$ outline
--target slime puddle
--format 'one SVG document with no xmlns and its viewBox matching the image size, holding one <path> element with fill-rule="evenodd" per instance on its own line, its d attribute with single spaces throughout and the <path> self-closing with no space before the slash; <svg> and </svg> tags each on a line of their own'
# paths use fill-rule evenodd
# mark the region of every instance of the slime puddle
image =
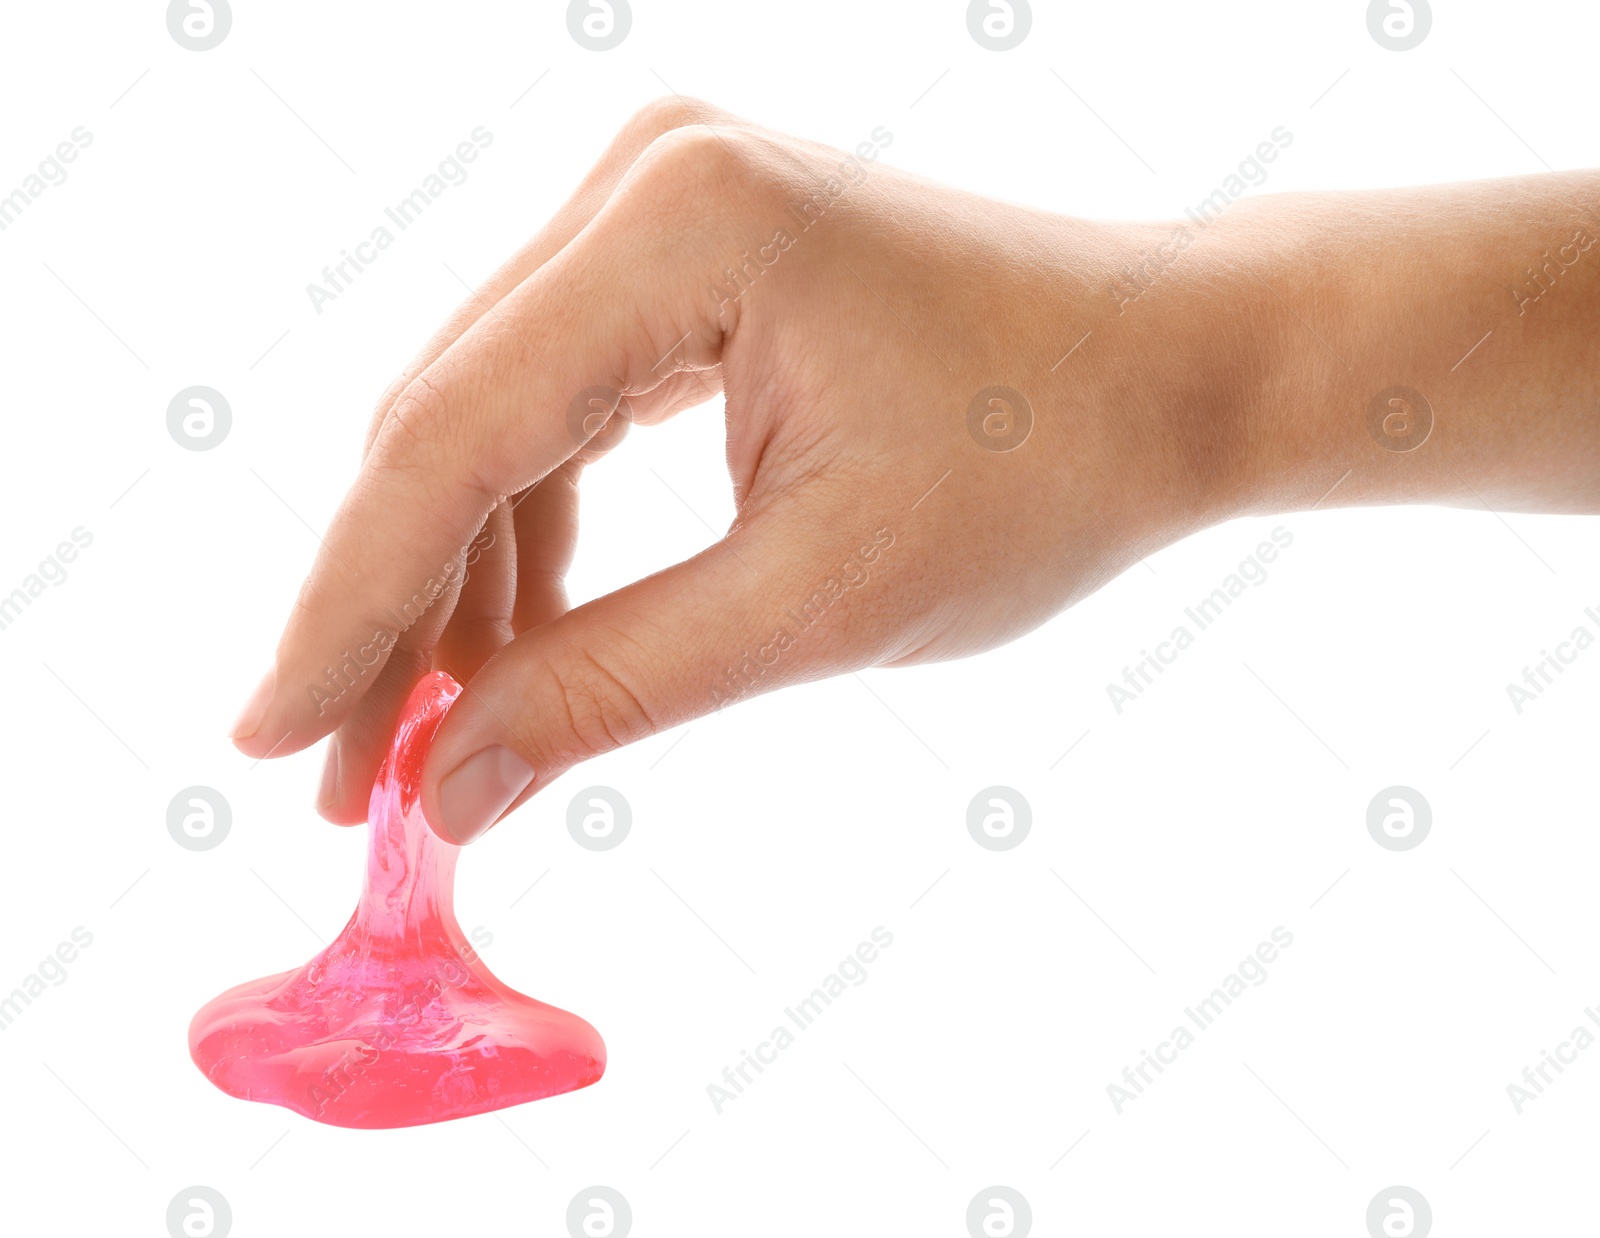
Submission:
<svg viewBox="0 0 1600 1238">
<path fill-rule="evenodd" d="M 442 671 L 422 678 L 409 697 L 370 800 L 367 871 L 360 903 L 339 938 L 302 968 L 242 984 L 213 999 L 196 1014 L 189 1028 L 190 1056 L 210 1081 L 236 1098 L 279 1104 L 317 1121 L 344 1127 L 387 1128 L 435 1122 L 481 1113 L 577 1089 L 597 1081 L 605 1069 L 605 1047 L 597 1031 L 581 1018 L 516 992 L 494 977 L 464 937 L 453 912 L 453 876 L 459 849 L 438 839 L 422 816 L 418 792 L 423 759 L 443 717 L 460 693 L 460 685 Z"/>
</svg>

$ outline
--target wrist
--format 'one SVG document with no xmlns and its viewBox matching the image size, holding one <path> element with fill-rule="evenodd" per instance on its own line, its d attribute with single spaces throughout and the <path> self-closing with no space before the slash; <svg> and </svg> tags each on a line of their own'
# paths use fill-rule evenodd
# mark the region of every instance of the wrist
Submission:
<svg viewBox="0 0 1600 1238">
<path fill-rule="evenodd" d="M 1212 401 L 1221 440 L 1235 449 L 1212 467 L 1226 483 L 1220 493 L 1222 515 L 1360 504 L 1433 503 L 1495 509 L 1592 512 L 1600 501 L 1600 419 L 1593 417 L 1592 340 L 1600 321 L 1600 261 L 1585 265 L 1584 239 L 1594 242 L 1572 200 L 1583 201 L 1584 177 L 1520 180 L 1350 194 L 1289 194 L 1240 202 L 1207 230 L 1191 298 L 1215 304 L 1208 342 L 1224 356 L 1210 371 L 1240 377 L 1238 388 Z M 1548 251 L 1560 269 L 1534 313 L 1515 287 L 1518 267 Z"/>
<path fill-rule="evenodd" d="M 1289 444 L 1281 413 L 1305 380 L 1304 345 L 1287 329 L 1294 319 L 1262 282 L 1270 275 L 1249 229 L 1200 228 L 1186 221 L 1105 225 L 1096 248 L 1100 260 L 1085 290 L 1097 314 L 1092 351 L 1086 343 L 1083 372 L 1093 374 L 1096 401 L 1116 433 L 1114 444 L 1127 490 L 1144 498 L 1152 536 L 1160 545 L 1232 517 L 1273 509 L 1285 497 L 1274 472 L 1285 467 L 1284 452 L 1305 452 L 1306 443 Z"/>
</svg>

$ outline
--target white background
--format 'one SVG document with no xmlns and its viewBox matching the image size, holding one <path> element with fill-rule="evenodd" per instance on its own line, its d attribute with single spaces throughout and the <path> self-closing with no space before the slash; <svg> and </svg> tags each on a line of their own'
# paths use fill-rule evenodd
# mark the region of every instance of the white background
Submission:
<svg viewBox="0 0 1600 1238">
<path fill-rule="evenodd" d="M 371 403 L 435 325 L 561 202 L 630 112 L 671 89 L 845 148 L 888 126 L 888 163 L 996 197 L 1084 215 L 1170 217 L 1207 194 L 1277 125 L 1295 134 L 1261 191 L 1422 183 L 1580 167 L 1592 161 L 1594 6 L 1436 3 L 1432 33 L 1416 51 L 1391 53 L 1368 37 L 1364 2 L 1038 6 L 1029 39 L 1006 54 L 977 47 L 960 4 L 637 0 L 628 40 L 601 54 L 573 42 L 560 4 L 244 4 L 215 51 L 182 50 L 146 2 L 6 6 L 0 86 L 0 194 L 11 191 L 78 125 L 94 142 L 0 237 L 0 327 L 6 375 L 0 595 L 19 585 L 78 525 L 94 542 L 1 636 L 8 854 L 0 882 L 0 994 L 82 925 L 94 943 L 5 1031 L 4 1212 L 20 1233 L 161 1235 L 174 1193 L 204 1183 L 231 1202 L 234 1234 L 564 1234 L 568 1200 L 594 1182 L 627 1195 L 637 1235 L 962 1234 L 972 1195 L 998 1182 L 1028 1197 L 1037 1233 L 1362 1234 L 1373 1194 L 1406 1183 L 1429 1198 L 1439 1235 L 1575 1232 L 1591 1205 L 1600 1050 L 1585 1054 L 1518 1116 L 1505 1089 L 1600 1002 L 1593 899 L 1596 650 L 1518 716 L 1504 687 L 1600 605 L 1592 521 L 1434 509 L 1327 511 L 1225 525 L 1166 550 L 1024 640 L 965 663 L 860 675 L 760 699 L 573 771 L 461 858 L 457 910 L 505 981 L 588 1018 L 606 1037 L 610 1066 L 597 1087 L 494 1115 L 397 1132 L 342 1131 L 220 1094 L 188 1060 L 187 1020 L 222 988 L 301 963 L 344 924 L 358 891 L 364 839 L 313 814 L 320 750 L 253 766 L 223 736 L 258 675 L 357 458 Z M 587 478 L 574 599 L 593 597 L 705 546 L 732 516 L 717 405 L 631 438 Z M 1281 522 L 1295 541 L 1237 605 L 1120 717 L 1105 689 Z M 494 135 L 469 175 L 319 316 L 304 289 L 480 124 Z M 705 1089 L 879 924 L 895 935 L 868 975 L 719 1116 Z M 1225 1016 L 1119 1116 L 1105 1090 L 1279 924 L 1295 941 Z M 168 800 L 192 783 L 217 787 L 233 806 L 232 834 L 214 851 L 181 850 L 165 829 Z M 1368 801 L 1392 783 L 1417 787 L 1433 806 L 1432 835 L 1405 854 L 1380 849 L 1365 828 Z M 580 850 L 564 827 L 568 800 L 598 782 L 632 802 L 633 834 L 611 853 Z M 164 424 L 170 397 L 196 383 L 226 394 L 234 426 L 214 451 L 181 450 Z M 1031 801 L 1033 832 L 1014 851 L 985 851 L 965 829 L 968 800 L 998 783 Z"/>
</svg>

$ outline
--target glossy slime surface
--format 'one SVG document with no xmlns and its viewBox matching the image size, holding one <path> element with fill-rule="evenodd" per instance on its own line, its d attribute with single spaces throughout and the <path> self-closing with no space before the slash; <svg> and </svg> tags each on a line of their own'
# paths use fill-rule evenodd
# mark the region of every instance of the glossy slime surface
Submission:
<svg viewBox="0 0 1600 1238">
<path fill-rule="evenodd" d="M 493 1110 L 581 1088 L 600 1079 L 606 1050 L 598 1033 L 584 1019 L 511 990 L 490 972 L 466 940 L 453 913 L 453 876 L 459 849 L 438 839 L 423 818 L 418 798 L 423 757 L 461 686 L 443 672 L 433 672 L 413 689 L 370 798 L 367 872 L 360 903 L 338 939 L 303 967 L 234 987 L 205 1005 L 190 1023 L 191 1058 L 211 1082 L 232 1096 L 282 1105 L 317 1121 L 344 1127 L 383 1128 L 431 1123 Z"/>
</svg>

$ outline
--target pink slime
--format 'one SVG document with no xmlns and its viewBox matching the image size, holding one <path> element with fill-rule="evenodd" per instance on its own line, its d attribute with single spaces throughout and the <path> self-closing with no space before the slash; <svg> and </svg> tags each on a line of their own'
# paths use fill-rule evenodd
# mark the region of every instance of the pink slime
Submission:
<svg viewBox="0 0 1600 1238">
<path fill-rule="evenodd" d="M 436 1122 L 511 1106 L 587 1086 L 602 1077 L 606 1049 L 597 1031 L 579 1017 L 518 993 L 497 980 L 468 944 L 452 912 L 453 875 L 459 849 L 436 838 L 423 816 L 418 799 L 422 762 L 441 721 L 462 688 L 443 671 L 423 678 L 410 695 L 370 799 L 368 868 L 361 900 L 339 938 L 303 967 L 232 988 L 202 1007 L 189 1025 L 190 1056 L 210 1081 L 232 1096 L 282 1105 L 316 1121 L 344 1127 L 385 1128 Z"/>
</svg>

